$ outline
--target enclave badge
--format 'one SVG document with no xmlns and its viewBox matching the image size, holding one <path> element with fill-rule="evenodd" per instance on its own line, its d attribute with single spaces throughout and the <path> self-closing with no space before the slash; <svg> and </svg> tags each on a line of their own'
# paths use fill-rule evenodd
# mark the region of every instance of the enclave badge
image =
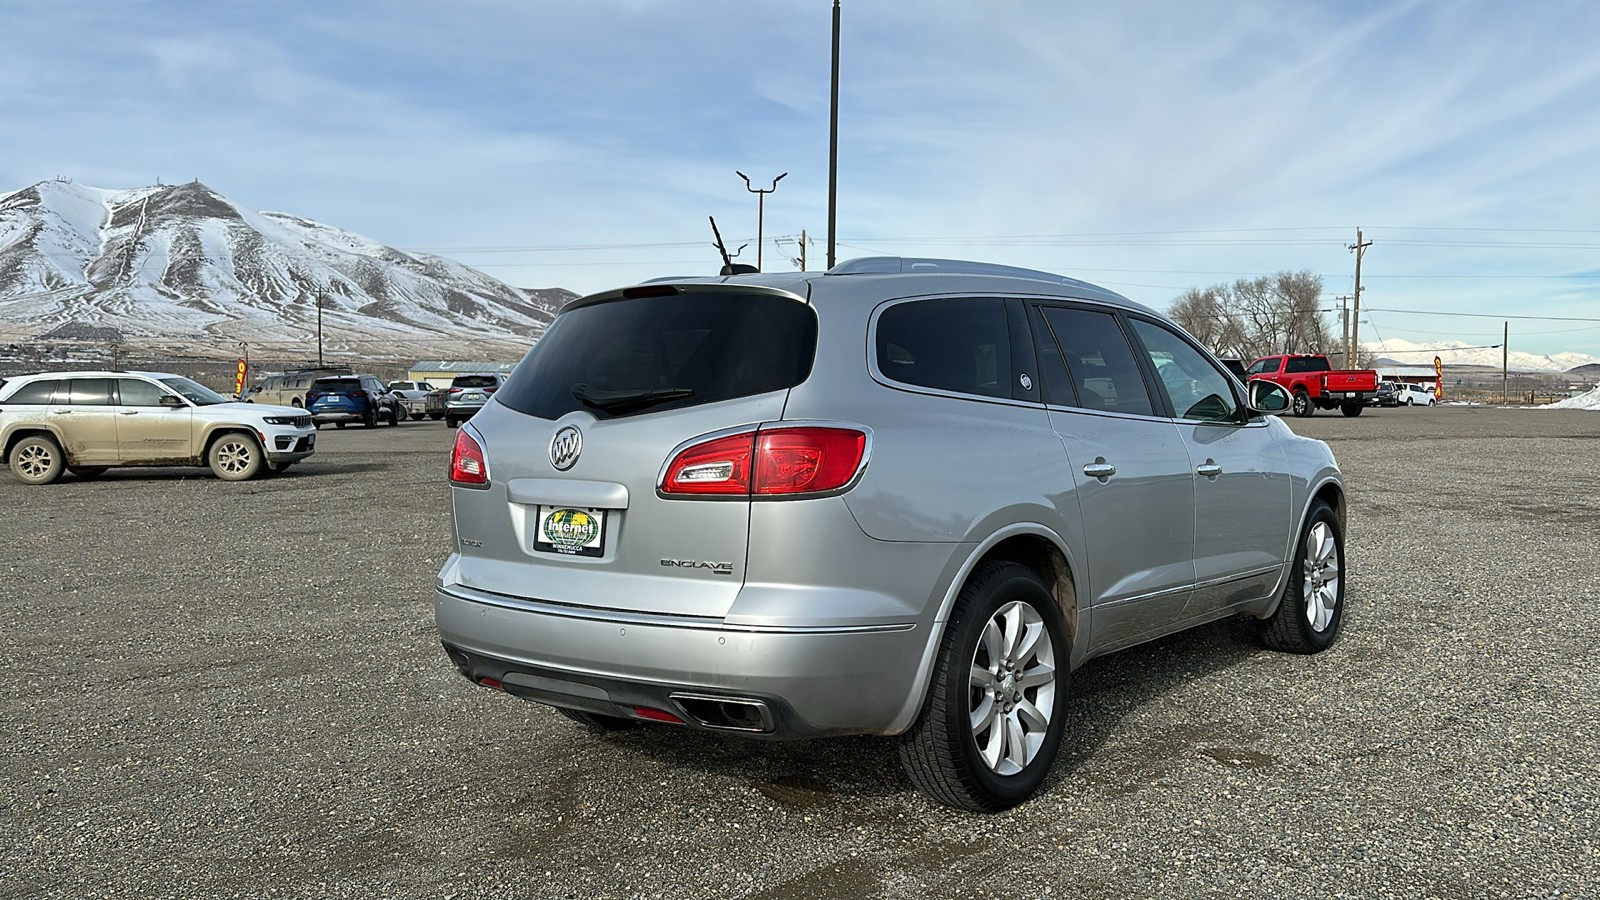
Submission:
<svg viewBox="0 0 1600 900">
<path fill-rule="evenodd" d="M 564 426 L 555 433 L 549 447 L 549 457 L 552 464 L 557 470 L 565 471 L 571 468 L 576 462 L 582 450 L 582 434 L 575 426 Z"/>
</svg>

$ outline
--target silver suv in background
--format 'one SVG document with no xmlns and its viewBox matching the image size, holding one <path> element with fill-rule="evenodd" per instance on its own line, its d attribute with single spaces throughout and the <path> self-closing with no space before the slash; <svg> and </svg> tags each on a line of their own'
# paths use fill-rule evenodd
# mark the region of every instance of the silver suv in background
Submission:
<svg viewBox="0 0 1600 900">
<path fill-rule="evenodd" d="M 181 375 L 151 372 L 48 372 L 0 381 L 0 456 L 19 480 L 33 485 L 55 482 L 65 470 L 80 478 L 94 478 L 113 466 L 209 466 L 219 479 L 235 481 L 284 470 L 314 453 L 316 436 L 310 415 L 302 409 L 232 401 Z"/>
<path fill-rule="evenodd" d="M 1345 486 L 1327 445 L 1294 435 L 1279 418 L 1290 397 L 1273 383 L 1244 385 L 1170 320 L 1107 290 L 1050 273 L 944 260 L 864 259 L 817 272 L 659 281 L 583 298 L 565 307 L 490 403 L 457 433 L 449 472 L 455 544 L 435 587 L 437 625 L 448 657 L 472 682 L 553 706 L 593 728 L 621 728 L 651 722 L 771 739 L 862 733 L 893 736 L 909 779 L 941 801 L 969 810 L 1000 810 L 1029 798 L 1041 785 L 1062 743 L 1069 673 L 1089 659 L 1231 615 L 1255 617 L 1267 646 L 1308 654 L 1330 646 L 1342 620 Z"/>
<path fill-rule="evenodd" d="M 469 373 L 455 376 L 450 385 L 432 396 L 438 397 L 438 406 L 447 425 L 452 428 L 475 415 L 505 383 L 506 376 L 499 373 Z"/>
</svg>

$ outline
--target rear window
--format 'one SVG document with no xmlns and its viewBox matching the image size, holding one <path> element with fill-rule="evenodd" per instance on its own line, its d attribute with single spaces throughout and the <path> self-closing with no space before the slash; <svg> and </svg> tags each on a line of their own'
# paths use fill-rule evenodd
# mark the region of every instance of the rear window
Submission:
<svg viewBox="0 0 1600 900">
<path fill-rule="evenodd" d="M 473 388 L 495 387 L 498 383 L 498 379 L 492 375 L 461 375 L 452 380 L 452 387 Z"/>
<path fill-rule="evenodd" d="M 325 392 L 337 392 L 360 391 L 364 389 L 360 379 L 353 378 L 325 378 L 316 380 L 312 386 L 314 390 Z"/>
<path fill-rule="evenodd" d="M 818 327 L 813 309 L 792 299 L 761 294 L 688 294 L 609 301 L 561 313 L 495 396 L 500 404 L 530 415 L 552 420 L 582 408 L 604 418 L 681 408 L 783 390 L 801 383 L 809 375 L 815 354 Z"/>
</svg>

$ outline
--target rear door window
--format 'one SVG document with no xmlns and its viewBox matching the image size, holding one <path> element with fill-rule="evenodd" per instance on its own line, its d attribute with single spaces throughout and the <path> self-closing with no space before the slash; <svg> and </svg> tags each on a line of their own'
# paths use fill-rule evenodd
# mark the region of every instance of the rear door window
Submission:
<svg viewBox="0 0 1600 900">
<path fill-rule="evenodd" d="M 604 301 L 563 311 L 495 395 L 500 404 L 539 418 L 554 419 L 583 408 L 602 419 L 693 406 L 791 388 L 809 376 L 816 349 L 817 325 L 813 309 L 788 297 L 727 292 L 689 293 Z"/>
<path fill-rule="evenodd" d="M 168 393 L 157 385 L 138 379 L 117 379 L 120 405 L 138 407 L 161 407 L 161 397 Z"/>
<path fill-rule="evenodd" d="M 112 406 L 112 379 L 96 378 L 94 379 L 72 379 L 70 383 L 70 404 L 76 406 Z"/>
<path fill-rule="evenodd" d="M 1039 308 L 1050 332 L 1044 340 L 1054 339 L 1060 358 L 1067 367 L 1067 378 L 1076 396 L 1076 405 L 1092 410 L 1149 416 L 1154 414 L 1154 407 L 1138 364 L 1128 341 L 1114 315 L 1108 312 L 1070 307 L 1047 306 Z M 1059 371 L 1046 371 L 1051 403 L 1072 403 L 1057 386 L 1062 379 Z M 1045 354 L 1047 360 L 1055 354 Z"/>
</svg>

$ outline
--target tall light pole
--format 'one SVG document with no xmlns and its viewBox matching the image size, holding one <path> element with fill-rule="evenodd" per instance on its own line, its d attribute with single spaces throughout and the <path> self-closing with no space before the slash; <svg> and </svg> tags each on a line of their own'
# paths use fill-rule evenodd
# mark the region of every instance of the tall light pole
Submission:
<svg viewBox="0 0 1600 900">
<path fill-rule="evenodd" d="M 736 170 L 736 174 L 744 180 L 748 191 L 758 195 L 758 252 L 756 269 L 760 271 L 762 267 L 762 252 L 764 217 L 764 198 L 766 194 L 774 192 L 777 184 L 787 173 L 781 174 L 774 179 L 770 188 L 766 189 L 756 189 L 751 187 L 750 180 L 744 173 Z"/>
<path fill-rule="evenodd" d="M 323 292 L 319 290 L 317 296 L 317 335 L 318 357 L 318 367 L 323 366 L 323 337 L 322 324 Z"/>
<path fill-rule="evenodd" d="M 829 175 L 827 229 L 827 268 L 832 269 L 836 262 L 835 246 L 837 186 L 838 108 L 840 28 L 840 0 L 834 0 L 832 20 L 832 63 L 829 150 Z"/>
<path fill-rule="evenodd" d="M 1358 227 L 1356 243 L 1347 245 L 1347 249 L 1354 251 L 1356 255 L 1355 272 L 1355 285 L 1353 293 L 1354 310 L 1351 318 L 1350 345 L 1347 349 L 1346 366 L 1351 367 L 1359 364 L 1359 319 L 1362 288 L 1361 283 L 1361 267 L 1364 250 L 1372 245 L 1373 241 L 1363 241 L 1362 231 Z"/>
</svg>

